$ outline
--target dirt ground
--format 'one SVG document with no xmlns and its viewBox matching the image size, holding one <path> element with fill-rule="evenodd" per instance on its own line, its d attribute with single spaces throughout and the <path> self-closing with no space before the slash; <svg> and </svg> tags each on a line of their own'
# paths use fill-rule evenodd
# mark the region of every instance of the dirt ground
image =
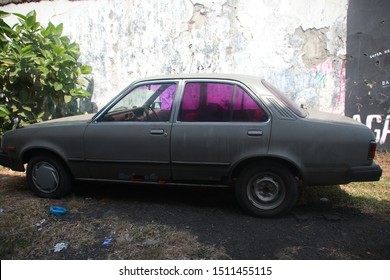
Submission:
<svg viewBox="0 0 390 280">
<path fill-rule="evenodd" d="M 138 225 L 155 224 L 167 226 L 190 233 L 202 244 L 223 248 L 229 258 L 234 259 L 380 259 L 390 259 L 390 218 L 364 213 L 359 208 L 338 206 L 330 199 L 325 202 L 319 199 L 308 203 L 298 202 L 289 215 L 279 218 L 258 218 L 249 216 L 239 208 L 231 191 L 226 189 L 173 188 L 150 186 L 132 186 L 97 184 L 78 184 L 73 196 L 86 202 L 81 211 L 67 216 L 62 219 L 77 220 L 82 216 L 83 221 L 112 217 Z M 107 248 L 98 246 L 92 250 L 81 252 L 76 255 L 70 250 L 56 255 L 55 258 L 70 259 L 106 258 Z M 0 177 L 0 184 L 19 184 L 20 191 L 30 194 L 30 190 L 27 189 L 23 175 L 15 175 L 3 171 Z M 383 160 L 384 177 L 390 178 L 389 155 Z M 57 202 L 66 205 L 70 203 L 70 197 Z"/>
</svg>

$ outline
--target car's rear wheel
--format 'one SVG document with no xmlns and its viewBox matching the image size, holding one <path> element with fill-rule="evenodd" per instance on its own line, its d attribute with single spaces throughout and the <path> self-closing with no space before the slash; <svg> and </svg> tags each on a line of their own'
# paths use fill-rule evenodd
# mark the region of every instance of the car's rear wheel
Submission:
<svg viewBox="0 0 390 280">
<path fill-rule="evenodd" d="M 240 205 L 247 211 L 254 215 L 266 217 L 283 215 L 289 211 L 294 205 L 297 199 L 298 195 L 297 181 L 293 174 L 288 169 L 281 165 L 277 164 L 273 164 L 269 165 L 253 165 L 243 171 L 238 178 L 235 188 L 236 197 Z"/>
<path fill-rule="evenodd" d="M 70 192 L 72 184 L 72 178 L 69 172 L 62 162 L 56 157 L 52 155 L 48 154 L 42 153 L 31 158 L 28 163 L 27 172 L 27 182 L 30 187 L 38 196 L 48 198 L 58 198 L 63 196 Z"/>
</svg>

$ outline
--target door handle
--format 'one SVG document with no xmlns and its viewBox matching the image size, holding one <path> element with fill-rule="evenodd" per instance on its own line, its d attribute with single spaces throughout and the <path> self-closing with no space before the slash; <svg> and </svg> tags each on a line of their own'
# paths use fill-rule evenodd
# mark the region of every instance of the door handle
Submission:
<svg viewBox="0 0 390 280">
<path fill-rule="evenodd" d="M 247 133 L 248 136 L 261 136 L 263 135 L 263 131 L 261 130 L 249 130 Z"/>
<path fill-rule="evenodd" d="M 155 135 L 164 135 L 164 130 L 162 129 L 152 129 L 151 131 L 150 129 L 150 134 Z"/>
</svg>

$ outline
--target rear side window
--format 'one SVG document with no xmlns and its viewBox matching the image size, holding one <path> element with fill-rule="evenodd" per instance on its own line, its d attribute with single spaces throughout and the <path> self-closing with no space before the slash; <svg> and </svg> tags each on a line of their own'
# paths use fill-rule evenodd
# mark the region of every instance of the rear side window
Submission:
<svg viewBox="0 0 390 280">
<path fill-rule="evenodd" d="M 268 117 L 264 110 L 257 104 L 247 92 L 237 85 L 222 83 L 196 82 L 186 83 L 184 91 L 179 113 L 178 120 L 184 122 L 263 122 L 268 120 Z"/>
</svg>

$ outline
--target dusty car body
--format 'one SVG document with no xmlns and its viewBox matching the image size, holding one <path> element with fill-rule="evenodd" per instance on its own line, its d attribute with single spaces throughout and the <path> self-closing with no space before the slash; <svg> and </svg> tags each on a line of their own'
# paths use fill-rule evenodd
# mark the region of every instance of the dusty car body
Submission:
<svg viewBox="0 0 390 280">
<path fill-rule="evenodd" d="M 365 126 L 349 118 L 327 113 L 303 110 L 294 104 L 273 86 L 257 77 L 236 75 L 199 74 L 153 77 L 136 81 L 125 89 L 95 115 L 84 115 L 52 120 L 7 132 L 3 137 L 0 164 L 14 170 L 23 171 L 26 162 L 28 184 L 37 195 L 44 197 L 61 197 L 70 191 L 73 180 L 179 185 L 224 186 L 233 187 L 239 204 L 250 213 L 261 216 L 270 216 L 284 214 L 292 208 L 298 196 L 297 179 L 308 185 L 342 184 L 354 181 L 375 181 L 380 179 L 383 170 L 373 162 L 376 148 L 375 138 L 371 130 Z"/>
</svg>

